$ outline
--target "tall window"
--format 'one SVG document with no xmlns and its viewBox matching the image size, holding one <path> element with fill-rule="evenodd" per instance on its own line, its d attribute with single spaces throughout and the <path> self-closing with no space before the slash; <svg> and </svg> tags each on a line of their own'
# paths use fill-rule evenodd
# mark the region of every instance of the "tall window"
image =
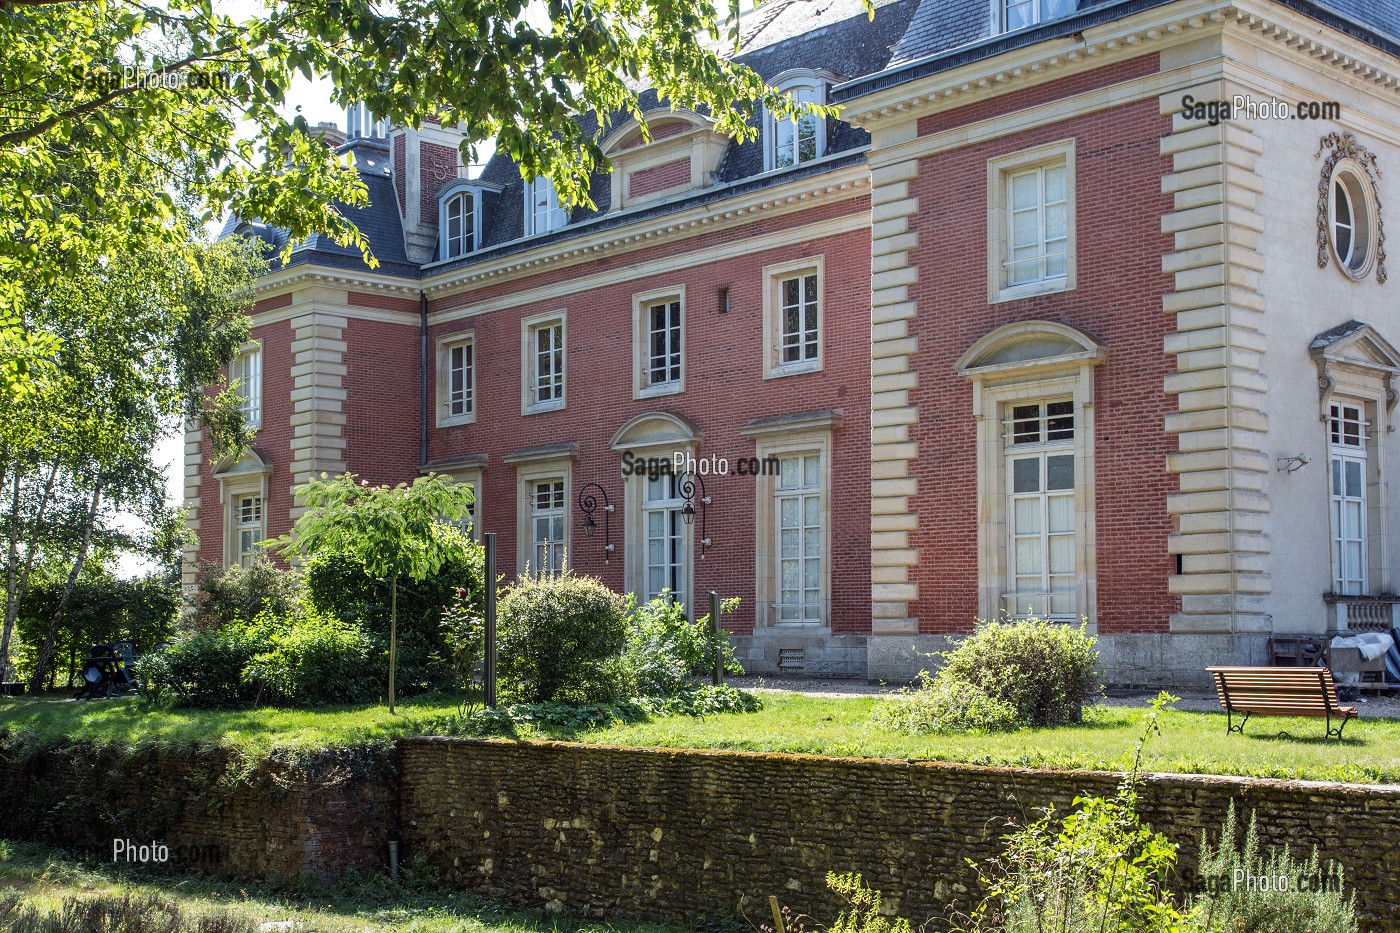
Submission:
<svg viewBox="0 0 1400 933">
<path fill-rule="evenodd" d="M 446 413 L 449 418 L 462 418 L 474 414 L 474 342 L 469 340 L 446 346 L 447 386 Z"/>
<path fill-rule="evenodd" d="M 259 496 L 239 496 L 236 501 L 237 561 L 240 566 L 248 567 L 260 557 L 260 549 L 256 546 L 264 539 L 263 522 L 263 499 Z"/>
<path fill-rule="evenodd" d="M 240 410 L 247 426 L 255 429 L 261 426 L 262 404 L 262 372 L 261 351 L 260 347 L 253 347 L 242 352 L 236 360 L 234 370 L 235 390 L 240 398 Z"/>
<path fill-rule="evenodd" d="M 561 228 L 567 224 L 567 214 L 560 204 L 556 191 L 548 178 L 539 177 L 525 183 L 525 235 L 543 234 Z"/>
<path fill-rule="evenodd" d="M 1043 166 L 1010 175 L 1008 179 L 1008 200 L 1010 212 L 1008 247 L 1008 284 L 1012 286 L 1064 278 L 1067 272 L 1068 242 L 1068 173 L 1063 163 Z"/>
<path fill-rule="evenodd" d="M 1003 30 L 1010 31 L 1023 28 L 1069 15 L 1076 10 L 1076 0 L 1003 0 Z"/>
<path fill-rule="evenodd" d="M 821 606 L 822 522 L 820 456 L 816 454 L 780 457 L 778 478 L 775 486 L 778 598 L 777 622 L 818 622 L 822 621 Z"/>
<path fill-rule="evenodd" d="M 1358 404 L 1336 403 L 1330 405 L 1329 426 L 1333 592 L 1342 595 L 1361 595 L 1367 591 L 1366 496 L 1368 427 L 1362 406 Z"/>
<path fill-rule="evenodd" d="M 680 476 L 673 474 L 646 478 L 643 506 L 643 516 L 646 538 L 645 578 L 647 600 L 669 591 L 671 600 L 684 604 L 684 565 L 683 512 L 684 502 L 676 489 Z"/>
<path fill-rule="evenodd" d="M 817 359 L 819 351 L 818 302 L 818 285 L 816 273 L 805 274 L 780 281 L 781 315 L 780 353 L 779 364 L 784 365 Z"/>
<path fill-rule="evenodd" d="M 548 410 L 562 407 L 564 400 L 564 320 L 558 316 L 526 323 L 526 410 Z"/>
<path fill-rule="evenodd" d="M 1009 498 L 1010 574 L 1005 609 L 1014 615 L 1034 615 L 1042 618 L 1075 619 L 1076 613 L 1074 402 L 1067 400 L 1011 404 L 1005 424 Z"/>
<path fill-rule="evenodd" d="M 647 307 L 647 358 L 645 387 L 678 384 L 681 379 L 682 357 L 682 325 L 681 320 L 682 308 L 679 299 L 651 304 Z"/>
<path fill-rule="evenodd" d="M 448 199 L 445 206 L 445 241 L 444 258 L 452 258 L 472 252 L 475 248 L 475 223 L 474 200 L 472 194 L 464 192 Z"/>
<path fill-rule="evenodd" d="M 552 574 L 561 571 L 564 565 L 565 529 L 565 482 L 561 479 L 534 481 L 531 487 L 531 518 L 533 553 L 532 569 L 538 574 Z"/>
<path fill-rule="evenodd" d="M 793 166 L 814 160 L 823 154 L 824 145 L 822 120 L 811 114 L 803 114 L 794 119 L 779 119 L 774 121 L 773 150 L 772 160 L 774 169 Z M 789 93 L 792 101 L 803 104 L 819 104 L 823 102 L 819 87 L 808 86 L 792 88 Z"/>
</svg>

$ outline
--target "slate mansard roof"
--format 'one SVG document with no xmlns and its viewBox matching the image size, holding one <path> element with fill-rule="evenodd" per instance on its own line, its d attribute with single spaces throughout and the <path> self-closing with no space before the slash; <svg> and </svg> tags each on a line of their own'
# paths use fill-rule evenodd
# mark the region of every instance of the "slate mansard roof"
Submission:
<svg viewBox="0 0 1400 933">
<path fill-rule="evenodd" d="M 767 0 L 745 25 L 736 59 L 770 80 L 793 68 L 823 69 L 846 81 L 831 90 L 830 102 L 837 103 L 1046 40 L 1066 37 L 1088 28 L 1171 3 L 1176 0 L 1079 0 L 1074 11 L 1058 19 L 1009 33 L 995 33 L 990 0 L 874 0 L 876 14 L 872 22 L 860 0 Z M 764 172 L 763 141 L 730 142 L 711 187 L 646 206 L 605 213 L 582 207 L 572 211 L 567 226 L 544 235 L 523 238 L 524 183 L 517 167 L 507 155 L 496 154 L 477 180 L 500 191 L 482 218 L 481 247 L 471 254 L 431 264 L 432 273 L 727 198 L 744 192 L 863 161 L 868 134 L 839 120 L 828 122 L 826 158 L 780 171 Z M 356 139 L 340 148 L 355 153 L 357 169 L 369 190 L 369 206 L 342 209 L 368 238 L 382 274 L 416 279 L 424 270 L 407 258 L 386 140 Z M 1272 0 L 1324 24 L 1400 58 L 1400 0 Z M 316 234 L 295 246 L 287 265 L 312 263 L 350 270 L 366 269 L 358 250 L 338 246 L 328 237 Z M 265 240 L 273 257 L 287 243 L 286 231 L 230 218 L 220 235 L 229 236 L 241 228 Z M 590 182 L 596 204 L 610 203 L 611 174 L 598 172 Z M 641 101 L 644 112 L 659 107 L 655 92 L 645 92 Z M 596 115 L 581 117 L 586 132 L 596 128 Z M 612 115 L 610 130 L 625 124 L 626 114 Z"/>
</svg>

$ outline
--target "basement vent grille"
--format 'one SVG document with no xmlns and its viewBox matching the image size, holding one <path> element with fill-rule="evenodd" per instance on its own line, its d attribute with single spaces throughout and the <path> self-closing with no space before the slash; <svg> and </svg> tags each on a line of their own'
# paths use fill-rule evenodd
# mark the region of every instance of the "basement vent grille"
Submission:
<svg viewBox="0 0 1400 933">
<path fill-rule="evenodd" d="M 799 673 L 804 671 L 806 662 L 804 648 L 779 648 L 778 668 L 781 673 Z"/>
</svg>

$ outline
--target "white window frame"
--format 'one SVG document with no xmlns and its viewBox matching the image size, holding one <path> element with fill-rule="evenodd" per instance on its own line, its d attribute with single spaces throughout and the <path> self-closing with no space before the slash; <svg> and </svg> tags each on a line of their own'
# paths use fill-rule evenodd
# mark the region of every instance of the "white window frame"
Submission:
<svg viewBox="0 0 1400 933">
<path fill-rule="evenodd" d="M 437 340 L 437 414 L 436 423 L 439 428 L 475 423 L 478 406 L 476 373 L 478 366 L 475 350 L 475 332 L 475 330 L 444 335 Z M 452 353 L 459 348 L 470 349 L 471 363 L 464 388 L 467 403 L 464 411 L 456 412 L 452 411 Z"/>
<path fill-rule="evenodd" d="M 1057 15 L 1045 16 L 1044 11 L 1044 4 L 1055 0 L 993 0 L 992 17 L 994 33 L 999 34 L 1024 29 L 1065 18 L 1078 10 L 1078 0 L 1067 0 L 1070 8 L 1067 12 Z M 1029 4 L 1033 15 L 1028 23 L 1013 28 L 1010 24 L 1010 7 Z"/>
<path fill-rule="evenodd" d="M 1335 166 L 1328 181 L 1327 198 L 1328 202 L 1327 235 L 1333 256 L 1339 267 L 1349 278 L 1359 281 L 1366 278 L 1375 267 L 1378 255 L 1376 226 L 1379 210 L 1374 185 L 1365 169 L 1348 159 L 1344 159 Z M 1337 242 L 1337 233 L 1339 222 L 1337 188 L 1342 187 L 1351 211 L 1350 234 L 1350 248 L 1344 255 Z"/>
<path fill-rule="evenodd" d="M 1052 507 L 1051 500 L 1069 499 L 1073 511 L 1076 497 L 1076 482 L 1068 491 L 1048 489 L 1049 459 L 1061 456 L 1075 457 L 1075 434 L 1079 428 L 1079 415 L 1072 398 L 1045 397 L 1036 399 L 1024 399 L 1003 403 L 1001 413 L 1005 473 L 1007 533 L 1007 574 L 1002 610 L 1006 615 L 1021 618 L 1033 616 L 1042 619 L 1073 622 L 1078 620 L 1077 606 L 1065 611 L 1055 605 L 1057 600 L 1074 599 L 1074 590 L 1056 590 L 1053 577 L 1067 577 L 1077 581 L 1077 564 L 1067 572 L 1055 573 L 1052 567 L 1052 538 L 1073 536 L 1077 530 L 1072 525 L 1068 532 L 1052 532 L 1050 528 Z M 1024 590 L 1020 584 L 1017 549 L 1022 539 L 1038 538 L 1040 586 Z M 1037 429 L 1039 440 L 1019 443 L 1015 437 L 1014 409 L 1031 405 L 1038 406 Z M 1070 404 L 1074 428 L 1069 438 L 1049 439 L 1049 407 L 1062 402 Z M 1016 463 L 1033 460 L 1037 465 L 1037 491 L 1017 493 L 1014 483 Z M 1038 529 L 1031 534 L 1017 526 L 1017 504 L 1032 501 L 1036 504 Z"/>
<path fill-rule="evenodd" d="M 820 614 L 817 620 L 783 623 L 780 610 L 781 582 L 779 578 L 778 476 L 766 475 L 755 476 L 755 628 L 778 628 L 782 631 L 798 631 L 829 635 L 831 626 L 831 590 L 833 534 L 832 483 L 833 432 L 840 426 L 839 416 L 827 416 L 781 425 L 744 428 L 743 433 L 755 440 L 755 456 L 761 462 L 770 457 L 817 455 L 820 459 L 821 569 Z"/>
<path fill-rule="evenodd" d="M 824 254 L 789 262 L 765 266 L 763 270 L 763 313 L 764 379 L 771 379 L 823 370 L 826 344 L 825 333 L 825 284 Z M 784 307 L 782 293 L 782 282 L 811 274 L 816 275 L 817 353 L 815 358 L 788 363 L 782 362 L 781 355 L 783 332 L 782 316 Z"/>
<path fill-rule="evenodd" d="M 534 572 L 538 572 L 535 555 L 534 520 L 534 493 L 536 483 L 547 481 L 562 481 L 564 499 L 562 524 L 564 536 L 560 560 L 562 569 L 568 569 L 572 562 L 572 533 L 574 506 L 573 493 L 572 456 L 555 452 L 542 456 L 529 455 L 524 461 L 507 456 L 507 462 L 513 462 L 516 470 L 517 486 L 516 502 L 517 574 L 525 574 L 527 566 Z"/>
<path fill-rule="evenodd" d="M 1327 478 L 1329 499 L 1330 557 L 1333 594 L 1354 596 L 1369 594 L 1371 587 L 1370 544 L 1369 537 L 1374 494 L 1369 451 L 1374 439 L 1372 420 L 1368 416 L 1369 405 L 1362 399 L 1332 398 L 1328 422 L 1328 459 Z M 1338 478 L 1346 486 L 1347 465 L 1356 465 L 1360 478 L 1360 495 L 1351 495 L 1349 489 L 1338 489 Z M 1360 444 L 1347 444 L 1344 435 L 1338 441 L 1338 422 L 1357 424 Z M 1354 503 L 1358 508 L 1358 528 L 1349 529 L 1345 518 L 1348 505 Z M 1350 543 L 1356 543 L 1359 555 L 1356 567 L 1345 559 L 1345 548 Z M 1355 419 L 1347 415 L 1355 411 Z"/>
<path fill-rule="evenodd" d="M 1077 286 L 1076 207 L 1076 141 L 1072 138 L 994 158 L 988 161 L 988 301 L 993 303 L 1073 290 Z M 1012 285 L 1010 268 L 1012 219 L 1010 188 L 1012 178 L 1017 175 L 1063 164 L 1066 174 L 1066 212 L 1065 274 Z M 1043 225 L 1044 202 L 1042 197 L 1040 208 Z"/>
<path fill-rule="evenodd" d="M 814 142 L 814 153 L 811 158 L 800 158 L 801 122 L 794 120 L 779 121 L 770 109 L 765 107 L 763 113 L 762 136 L 765 171 L 788 170 L 823 158 L 827 152 L 828 120 L 818 117 L 811 117 Z M 823 70 L 800 68 L 782 72 L 773 79 L 774 88 L 798 101 L 803 97 L 811 97 L 810 103 L 825 105 L 828 99 L 828 90 L 837 79 L 836 75 Z M 779 128 L 782 123 L 790 124 L 793 134 L 793 161 L 787 165 L 779 164 Z"/>
<path fill-rule="evenodd" d="M 456 258 L 472 253 L 479 247 L 480 214 L 478 207 L 479 192 L 469 189 L 455 189 L 445 196 L 440 207 L 441 248 L 440 255 L 443 260 Z M 456 248 L 454 248 L 451 226 L 451 217 L 454 206 L 459 206 L 460 216 Z M 466 199 L 470 199 L 470 209 L 465 207 Z"/>
<path fill-rule="evenodd" d="M 524 219 L 523 231 L 525 236 L 542 235 L 562 228 L 568 224 L 568 213 L 561 204 L 554 186 L 547 176 L 539 176 L 534 179 L 524 181 L 524 199 L 523 203 Z M 545 209 L 542 211 L 537 208 L 538 194 L 543 190 Z"/>
<path fill-rule="evenodd" d="M 233 381 L 236 382 L 235 391 L 240 399 L 239 408 L 244 417 L 245 425 L 255 431 L 261 429 L 263 421 L 263 344 L 261 340 L 255 340 L 243 345 L 233 364 Z M 253 372 L 249 374 L 249 360 L 253 365 Z"/>
<path fill-rule="evenodd" d="M 561 410 L 565 407 L 567 396 L 567 322 L 565 312 L 561 310 L 534 315 L 522 319 L 521 332 L 522 415 Z M 542 400 L 538 396 L 539 384 L 538 362 L 535 341 L 535 332 L 555 326 L 559 329 L 559 367 L 557 375 L 559 392 L 558 397 Z"/>
<path fill-rule="evenodd" d="M 684 284 L 673 288 L 653 290 L 635 294 L 633 300 L 633 398 L 638 399 L 678 394 L 684 391 L 686 370 L 686 342 L 685 338 L 687 313 Z M 653 383 L 650 379 L 651 369 L 651 339 L 652 335 L 650 311 L 655 305 L 679 303 L 679 321 L 676 352 L 679 356 L 679 375 L 677 379 Z"/>
<path fill-rule="evenodd" d="M 637 536 L 631 540 L 636 542 L 638 570 L 634 591 L 639 602 L 645 602 L 661 593 L 651 593 L 650 576 L 653 566 L 650 553 L 651 535 L 650 519 L 653 513 L 663 514 L 674 525 L 679 553 L 675 562 L 667 561 L 666 566 L 673 567 L 677 582 L 676 588 L 666 587 L 674 601 L 679 603 L 689 612 L 693 601 L 692 526 L 685 523 L 682 514 L 684 503 L 675 487 L 681 480 L 681 474 L 664 474 L 658 477 L 659 482 L 673 484 L 673 497 L 659 500 L 649 500 L 649 479 L 645 475 L 632 478 L 640 514 Z"/>
<path fill-rule="evenodd" d="M 263 551 L 257 545 L 266 538 L 266 501 L 259 491 L 246 491 L 235 495 L 232 499 L 230 511 L 234 522 L 233 533 L 233 555 L 236 565 L 247 568 L 262 558 Z M 251 509 L 255 510 L 255 518 L 250 522 L 245 514 Z M 244 534 L 254 535 L 245 549 L 244 542 Z"/>
</svg>

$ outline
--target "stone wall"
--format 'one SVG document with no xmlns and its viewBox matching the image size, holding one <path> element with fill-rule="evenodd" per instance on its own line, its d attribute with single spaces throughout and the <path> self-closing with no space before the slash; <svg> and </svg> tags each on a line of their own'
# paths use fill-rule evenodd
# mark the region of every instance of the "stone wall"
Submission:
<svg viewBox="0 0 1400 933">
<path fill-rule="evenodd" d="M 223 749 L 190 746 L 138 748 L 74 744 L 27 755 L 0 746 L 0 782 L 6 806 L 0 808 L 0 837 L 31 840 L 92 852 L 105 861 L 113 857 L 114 840 L 128 840 L 134 845 L 164 844 L 170 867 L 249 879 L 296 882 L 303 874 L 331 878 L 351 868 L 366 873 L 387 864 L 387 841 L 397 838 L 397 777 L 392 751 L 360 748 L 337 749 L 294 760 L 274 758 L 248 762 Z"/>
<path fill-rule="evenodd" d="M 748 753 L 602 748 L 567 744 L 425 738 L 400 742 L 403 789 L 401 818 L 406 858 L 423 858 L 440 870 L 445 883 L 488 895 L 546 904 L 589 915 L 678 920 L 742 911 L 757 923 L 766 918 L 768 895 L 828 923 L 838 906 L 824 890 L 824 872 L 855 870 L 885 892 L 885 906 L 918 922 L 940 916 L 950 901 L 966 909 L 977 890 L 967 859 L 984 860 L 998 853 L 1007 823 L 1049 803 L 1065 808 L 1076 794 L 1112 794 L 1118 779 L 1114 774 L 995 769 L 964 765 Z M 1232 799 L 1242 811 L 1255 810 L 1265 844 L 1312 848 L 1345 867 L 1347 884 L 1355 887 L 1364 930 L 1400 931 L 1400 864 L 1392 851 L 1400 841 L 1400 788 L 1188 776 L 1154 776 L 1143 789 L 1144 810 L 1150 821 L 1180 843 L 1189 870 L 1202 831 L 1218 828 Z"/>
</svg>

